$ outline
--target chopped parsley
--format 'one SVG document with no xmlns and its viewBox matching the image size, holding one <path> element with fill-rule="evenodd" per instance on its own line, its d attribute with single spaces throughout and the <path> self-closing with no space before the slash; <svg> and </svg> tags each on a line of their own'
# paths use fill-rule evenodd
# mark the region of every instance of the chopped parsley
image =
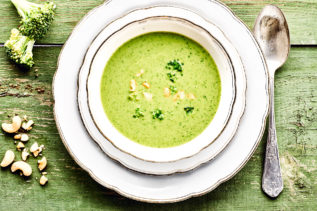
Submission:
<svg viewBox="0 0 317 211">
<path fill-rule="evenodd" d="M 176 74 L 176 72 L 179 72 L 181 75 L 182 77 L 183 73 L 183 67 L 184 63 L 182 63 L 178 60 L 174 59 L 174 60 L 168 62 L 166 66 L 165 67 L 166 69 L 171 70 L 167 75 L 170 81 L 174 83 L 175 83 L 176 79 L 177 79 Z"/>
<path fill-rule="evenodd" d="M 152 118 L 155 119 L 163 120 L 164 118 L 164 116 L 161 110 L 159 109 L 157 109 L 153 111 L 152 114 Z"/>
<path fill-rule="evenodd" d="M 175 60 L 175 59 L 173 60 L 168 62 L 166 68 L 167 66 L 167 70 L 168 69 L 178 70 L 176 71 L 181 72 L 183 71 L 183 67 L 181 67 L 185 64 L 184 63 L 180 63 L 179 60 Z"/>
<path fill-rule="evenodd" d="M 174 83 L 175 83 L 176 79 L 176 74 L 172 72 L 168 72 L 170 73 L 167 73 L 167 75 L 170 81 Z"/>
<path fill-rule="evenodd" d="M 144 117 L 144 114 L 140 108 L 136 108 L 135 111 L 135 115 L 134 113 L 133 118 L 137 118 Z"/>
<path fill-rule="evenodd" d="M 173 94 L 177 93 L 177 88 L 176 87 L 171 85 L 170 88 L 171 94 Z"/>
<path fill-rule="evenodd" d="M 193 112 L 194 108 L 195 107 L 184 107 L 184 112 L 185 110 L 186 114 L 189 114 Z"/>
</svg>

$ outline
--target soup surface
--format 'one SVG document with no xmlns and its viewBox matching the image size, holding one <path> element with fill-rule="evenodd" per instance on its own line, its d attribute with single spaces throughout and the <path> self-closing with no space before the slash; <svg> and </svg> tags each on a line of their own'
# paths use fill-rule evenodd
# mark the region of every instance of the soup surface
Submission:
<svg viewBox="0 0 317 211">
<path fill-rule="evenodd" d="M 196 137 L 209 125 L 217 110 L 221 93 L 221 82 L 216 65 L 212 58 L 204 48 L 194 41 L 178 34 L 161 32 L 155 32 L 139 36 L 125 43 L 112 55 L 105 68 L 101 82 L 101 97 L 105 113 L 117 130 L 130 139 L 140 144 L 152 147 L 161 148 L 177 146 L 185 143 Z"/>
</svg>

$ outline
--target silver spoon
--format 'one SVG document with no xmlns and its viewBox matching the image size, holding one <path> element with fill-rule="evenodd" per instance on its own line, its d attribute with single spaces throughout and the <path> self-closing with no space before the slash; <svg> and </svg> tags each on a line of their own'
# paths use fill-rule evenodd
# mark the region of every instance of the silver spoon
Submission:
<svg viewBox="0 0 317 211">
<path fill-rule="evenodd" d="M 269 126 L 264 167 L 262 179 L 262 189 L 269 197 L 277 197 L 283 189 L 283 182 L 282 178 L 279 158 L 275 123 L 274 108 L 274 75 L 276 70 L 284 64 L 288 56 L 290 48 L 290 39 L 288 26 L 285 18 L 282 12 L 278 7 L 271 5 L 267 5 L 262 10 L 256 19 L 253 31 L 254 31 L 254 35 L 258 42 L 264 54 L 267 63 L 269 74 L 270 102 Z"/>
</svg>

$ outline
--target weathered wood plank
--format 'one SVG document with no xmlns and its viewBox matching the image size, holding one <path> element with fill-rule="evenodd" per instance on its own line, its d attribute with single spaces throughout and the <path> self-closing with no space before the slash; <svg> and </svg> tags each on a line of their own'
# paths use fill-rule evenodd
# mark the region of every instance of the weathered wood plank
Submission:
<svg viewBox="0 0 317 211">
<path fill-rule="evenodd" d="M 36 65 L 32 71 L 22 72 L 12 64 L 8 62 L 2 48 L 0 48 L 0 122 L 7 119 L 7 115 L 18 114 L 26 114 L 36 122 L 28 146 L 35 141 L 47 147 L 43 154 L 48 158 L 48 174 L 49 182 L 46 187 L 40 187 L 38 180 L 40 175 L 36 167 L 36 159 L 30 157 L 29 162 L 33 166 L 34 174 L 27 182 L 17 175 L 12 175 L 8 169 L 0 169 L 0 199 L 1 211 L 14 208 L 26 210 L 42 209 L 49 210 L 150 210 L 162 210 L 166 209 L 181 210 L 268 210 L 274 209 L 283 210 L 311 210 L 317 207 L 317 169 L 316 165 L 317 155 L 316 151 L 317 121 L 317 48 L 292 48 L 290 57 L 285 66 L 276 73 L 276 114 L 277 130 L 285 184 L 285 188 L 282 194 L 278 199 L 273 201 L 267 198 L 261 191 L 261 179 L 265 137 L 255 154 L 245 167 L 232 179 L 205 196 L 188 200 L 180 203 L 165 205 L 154 205 L 141 203 L 126 199 L 107 189 L 102 187 L 92 180 L 87 173 L 78 167 L 68 154 L 59 137 L 53 117 L 51 86 L 52 78 L 56 68 L 56 63 L 60 48 L 55 46 L 48 48 L 35 48 L 34 53 Z M 7 149 L 15 149 L 12 138 L 0 132 L 0 159 Z M 30 96 L 17 98 L 9 94 L 31 95 Z M 35 78 L 34 70 L 38 70 L 39 77 Z"/>
<path fill-rule="evenodd" d="M 280 7 L 285 14 L 289 24 L 291 36 L 291 44 L 317 44 L 317 2 L 313 0 L 303 0 L 299 1 L 295 0 L 252 0 L 248 1 L 244 0 L 236 1 L 238 0 L 222 0 L 251 28 L 252 28 L 255 18 L 263 6 L 267 4 L 274 4 Z M 55 0 L 58 6 L 56 19 L 47 37 L 40 41 L 43 43 L 57 43 L 61 44 L 65 42 L 70 33 L 76 24 L 88 11 L 104 2 L 104 0 L 73 0 L 69 1 L 61 0 Z M 19 17 L 9 0 L 4 1 L 0 1 L 0 24 L 1 28 L 0 43 L 4 43 L 8 39 L 11 28 L 18 26 Z M 44 0 L 34 0 L 34 2 L 40 2 Z"/>
</svg>

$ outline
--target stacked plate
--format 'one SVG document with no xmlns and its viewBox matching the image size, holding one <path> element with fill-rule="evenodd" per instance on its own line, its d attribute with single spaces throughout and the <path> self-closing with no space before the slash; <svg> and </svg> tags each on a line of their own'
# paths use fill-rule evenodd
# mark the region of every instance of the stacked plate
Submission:
<svg viewBox="0 0 317 211">
<path fill-rule="evenodd" d="M 55 118 L 62 140 L 75 161 L 84 169 L 90 173 L 91 177 L 104 186 L 110 188 L 127 197 L 137 200 L 156 203 L 181 201 L 191 197 L 205 194 L 233 176 L 244 166 L 255 150 L 263 134 L 269 104 L 268 91 L 268 77 L 265 62 L 261 51 L 250 31 L 226 6 L 216 1 L 202 0 L 198 1 L 190 0 L 186 1 L 178 0 L 169 1 L 155 0 L 135 0 L 129 3 L 123 0 L 111 0 L 88 13 L 76 27 L 63 48 L 58 61 L 58 69 L 54 78 L 53 87 L 55 102 Z M 182 145 L 168 148 L 156 148 L 144 146 L 130 140 L 117 131 L 104 112 L 100 97 L 100 83 L 105 65 L 116 49 L 129 40 L 142 34 L 159 31 L 172 32 L 186 36 L 202 45 L 214 59 L 219 71 L 222 87 L 218 109 L 212 121 L 198 137 Z"/>
</svg>

